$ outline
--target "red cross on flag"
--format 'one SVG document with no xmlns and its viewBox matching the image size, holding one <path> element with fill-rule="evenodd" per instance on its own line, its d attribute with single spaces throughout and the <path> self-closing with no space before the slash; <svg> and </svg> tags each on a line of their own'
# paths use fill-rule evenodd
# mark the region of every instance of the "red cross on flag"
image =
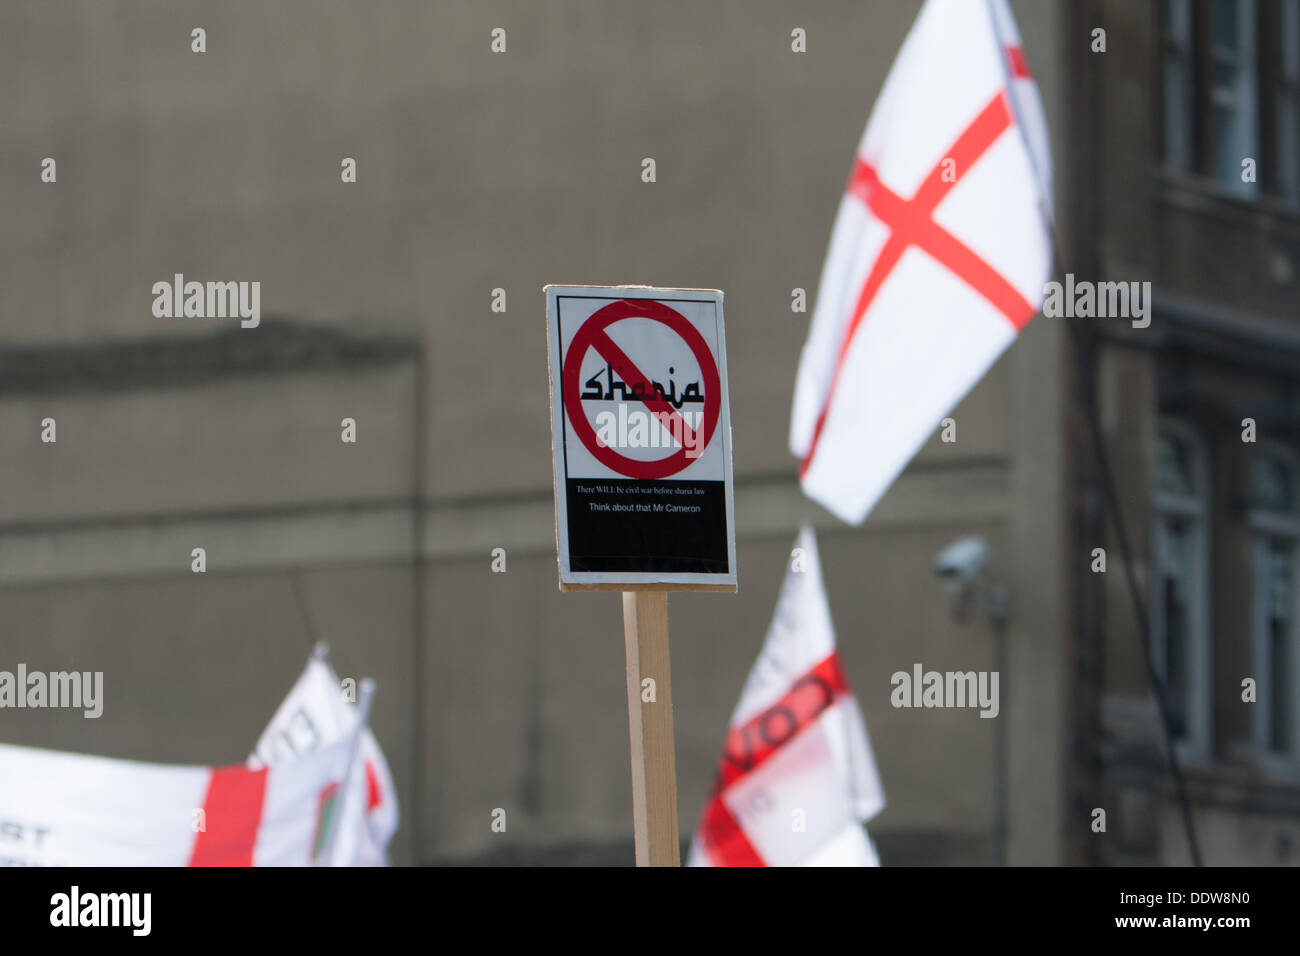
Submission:
<svg viewBox="0 0 1300 956">
<path fill-rule="evenodd" d="M 1050 156 L 1042 107 L 1007 0 L 927 0 L 891 69 L 867 125 L 836 220 L 797 377 L 791 425 L 791 451 L 802 460 L 800 475 L 804 492 L 847 522 L 860 524 L 930 434 L 1037 313 L 1051 266 L 1050 213 Z"/>
<path fill-rule="evenodd" d="M 814 533 L 806 526 L 800 533 L 762 651 L 751 672 L 731 720 L 715 782 L 692 845 L 688 866 L 872 866 L 880 864 L 862 824 L 883 809 L 885 800 L 863 719 L 846 681 L 838 656 Z"/>
<path fill-rule="evenodd" d="M 270 767 L 161 765 L 0 744 L 0 821 L 4 821 L 4 840 L 0 842 L 0 866 L 307 866 L 325 862 L 332 843 L 330 815 L 344 786 L 360 791 L 362 775 L 352 772 L 352 736 L 345 736 L 321 748 Z"/>
</svg>

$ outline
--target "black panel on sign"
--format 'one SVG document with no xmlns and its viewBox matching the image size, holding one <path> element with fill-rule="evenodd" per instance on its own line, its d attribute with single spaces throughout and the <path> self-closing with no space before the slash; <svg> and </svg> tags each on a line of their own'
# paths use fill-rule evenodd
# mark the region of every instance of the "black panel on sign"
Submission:
<svg viewBox="0 0 1300 956">
<path fill-rule="evenodd" d="M 729 571 L 725 484 L 721 481 L 594 479 L 567 479 L 567 499 L 570 564 L 572 572 L 688 572 L 725 574 Z"/>
</svg>

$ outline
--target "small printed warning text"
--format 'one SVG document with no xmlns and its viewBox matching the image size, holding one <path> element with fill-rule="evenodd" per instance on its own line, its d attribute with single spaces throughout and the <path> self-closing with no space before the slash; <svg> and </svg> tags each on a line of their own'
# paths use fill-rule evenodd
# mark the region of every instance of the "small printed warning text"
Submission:
<svg viewBox="0 0 1300 956">
<path fill-rule="evenodd" d="M 586 485 L 578 484 L 575 489 L 582 494 L 600 494 L 629 495 L 640 497 L 651 495 L 667 496 L 675 498 L 705 494 L 704 489 L 696 487 L 668 487 L 664 486 L 640 487 L 615 486 L 598 484 Z M 587 502 L 588 510 L 594 512 L 685 513 L 701 513 L 701 505 L 657 501 L 648 503 L 636 502 L 625 503 L 611 502 Z"/>
</svg>

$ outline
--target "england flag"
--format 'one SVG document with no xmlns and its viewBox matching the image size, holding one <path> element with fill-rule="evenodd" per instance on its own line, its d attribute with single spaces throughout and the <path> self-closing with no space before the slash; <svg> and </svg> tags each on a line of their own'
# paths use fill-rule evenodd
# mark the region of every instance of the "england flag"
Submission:
<svg viewBox="0 0 1300 956">
<path fill-rule="evenodd" d="M 835 223 L 796 380 L 790 438 L 805 493 L 846 522 L 860 524 L 932 432 L 1038 312 L 1051 266 L 1050 216 L 1051 166 L 1043 110 L 1007 0 L 927 0 L 894 62 L 868 122 Z"/>
<path fill-rule="evenodd" d="M 885 798 L 863 720 L 839 662 L 814 533 L 807 526 L 800 531 L 763 650 L 751 672 L 730 723 L 713 790 L 698 827 L 687 864 L 693 866 L 876 866 L 880 864 L 863 824 L 883 809 Z"/>
<path fill-rule="evenodd" d="M 360 785 L 361 775 L 351 772 L 354 733 L 311 753 L 268 768 L 163 765 L 0 744 L 0 821 L 4 821 L 4 840 L 0 844 L 0 866 L 305 866 L 326 864 L 334 857 L 335 817 L 343 790 Z"/>
</svg>

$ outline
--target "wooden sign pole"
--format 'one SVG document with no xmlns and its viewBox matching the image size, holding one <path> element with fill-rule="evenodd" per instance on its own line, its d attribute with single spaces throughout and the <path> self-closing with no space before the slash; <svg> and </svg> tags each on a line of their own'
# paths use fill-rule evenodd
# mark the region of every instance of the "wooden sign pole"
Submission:
<svg viewBox="0 0 1300 956">
<path fill-rule="evenodd" d="M 559 590 L 621 591 L 623 600 L 636 866 L 680 866 L 667 601 L 669 591 L 736 591 L 737 583 L 732 461 L 722 291 L 714 289 L 670 289 L 641 286 L 569 286 L 545 285 Z M 620 447 L 642 448 L 632 433 L 613 439 L 595 426 L 609 409 L 586 404 L 618 402 L 620 426 L 632 416 L 661 416 L 651 430 L 667 428 L 666 414 L 678 430 L 658 452 L 624 454 Z M 630 320 L 638 331 L 620 347 L 606 330 Z"/>
<path fill-rule="evenodd" d="M 680 866 L 674 738 L 666 591 L 629 591 L 622 593 L 627 671 L 636 866 Z M 641 682 L 653 679 L 653 692 Z"/>
</svg>

